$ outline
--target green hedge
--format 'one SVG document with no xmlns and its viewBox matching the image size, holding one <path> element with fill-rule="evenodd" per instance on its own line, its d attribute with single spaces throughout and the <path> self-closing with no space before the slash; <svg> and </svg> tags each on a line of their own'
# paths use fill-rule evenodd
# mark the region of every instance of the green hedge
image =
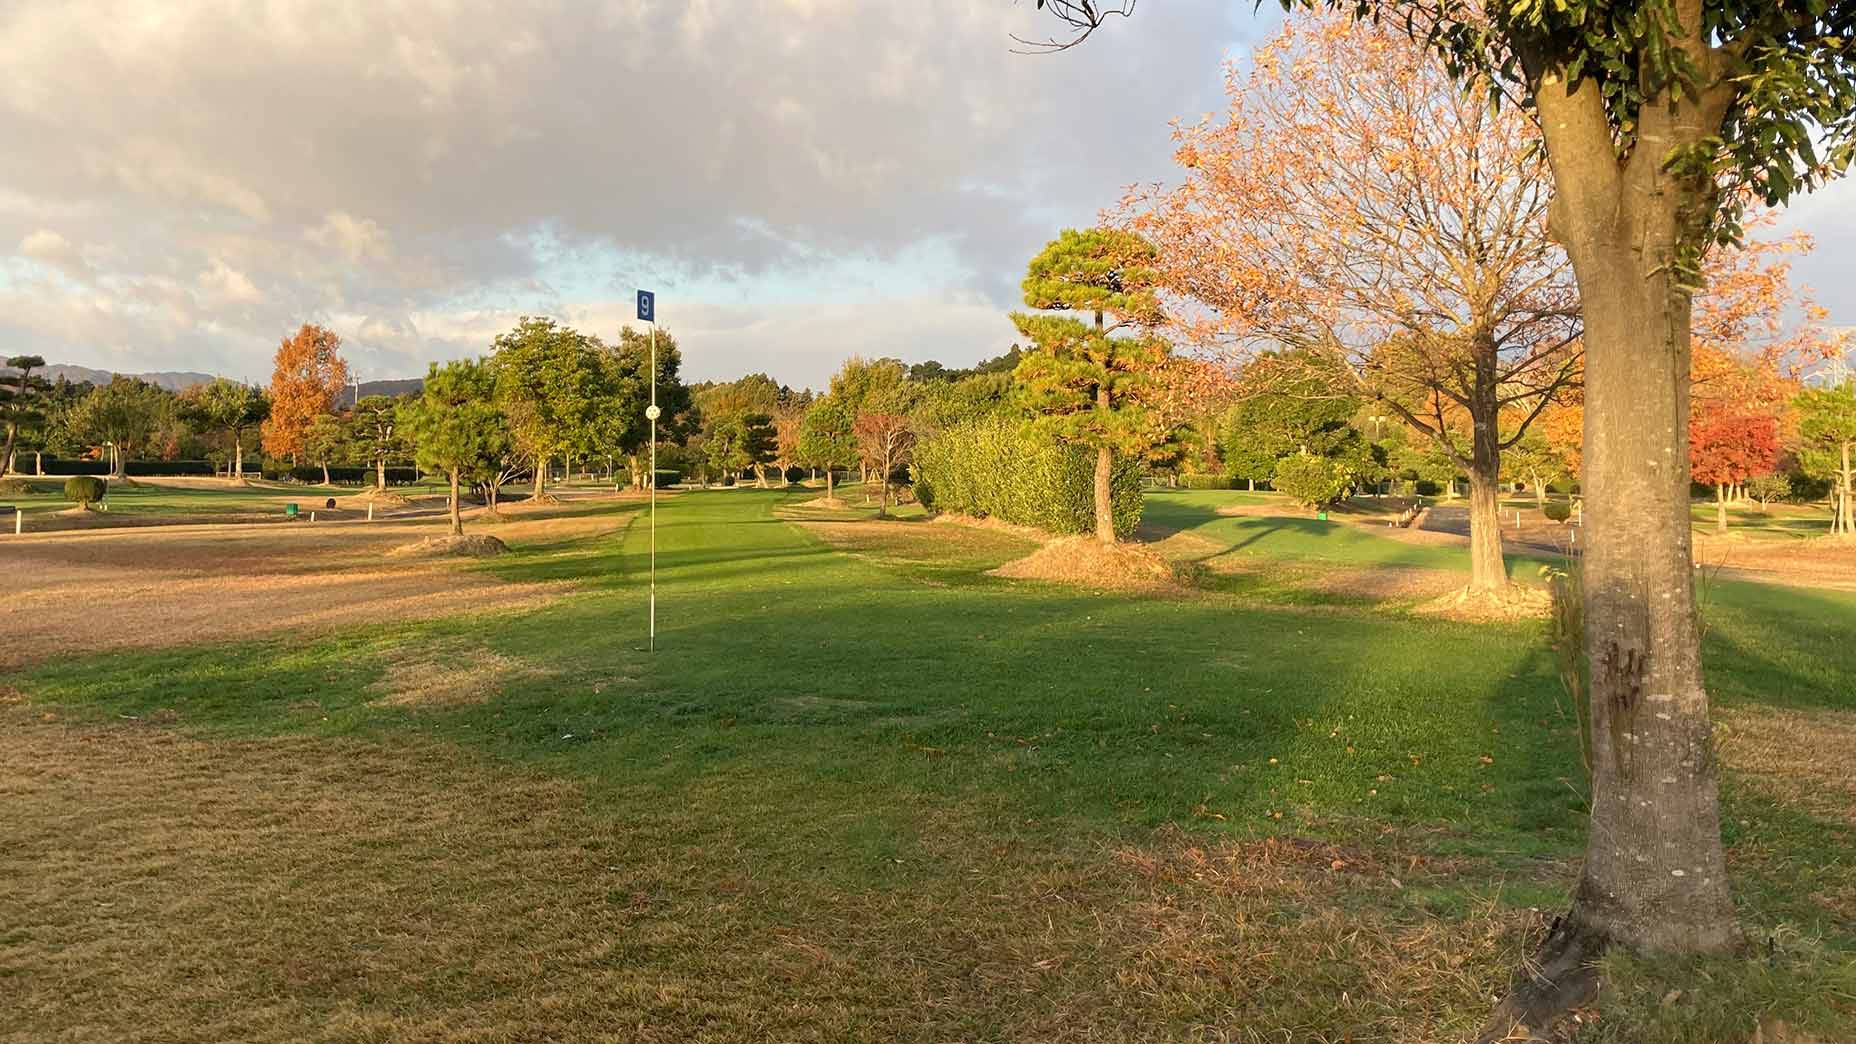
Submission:
<svg viewBox="0 0 1856 1044">
<path fill-rule="evenodd" d="M 947 428 L 917 445 L 912 468 L 916 496 L 927 509 L 992 518 L 1063 534 L 1094 532 L 1093 484 L 1095 453 L 1084 447 L 1054 443 L 1027 426 L 1006 419 L 980 419 Z M 1113 515 L 1117 535 L 1126 536 L 1138 528 L 1143 506 L 1140 461 L 1119 461 L 1112 478 Z"/>
<path fill-rule="evenodd" d="M 1199 475 L 1183 475 L 1179 477 L 1179 483 L 1182 488 L 1193 490 L 1232 490 L 1240 488 L 1239 480 L 1226 476 L 1197 474 Z"/>
<path fill-rule="evenodd" d="M 107 491 L 107 483 L 104 479 L 93 476 L 73 476 L 66 480 L 63 487 L 63 495 L 66 500 L 85 507 L 104 499 Z"/>
</svg>

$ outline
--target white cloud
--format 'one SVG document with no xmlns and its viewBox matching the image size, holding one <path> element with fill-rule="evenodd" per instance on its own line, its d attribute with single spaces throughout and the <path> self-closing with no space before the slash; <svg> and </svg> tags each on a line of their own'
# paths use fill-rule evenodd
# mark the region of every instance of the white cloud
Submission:
<svg viewBox="0 0 1856 1044">
<path fill-rule="evenodd" d="M 79 250 L 62 235 L 54 230 L 41 228 L 29 233 L 20 240 L 16 252 L 22 256 L 51 265 L 73 278 L 85 283 L 94 282 L 96 273 Z"/>
<path fill-rule="evenodd" d="M 305 237 L 316 244 L 336 250 L 349 261 L 384 260 L 392 254 L 391 237 L 380 225 L 369 219 L 357 219 L 344 211 L 333 211 L 326 216 L 322 224 L 306 230 Z"/>
<path fill-rule="evenodd" d="M 196 282 L 205 294 L 205 303 L 221 305 L 251 304 L 262 300 L 263 295 L 247 276 L 218 258 L 214 258 L 208 268 L 197 275 Z"/>
<path fill-rule="evenodd" d="M 600 5 L 543 0 L 221 0 L 14 0 L 0 8 L 0 236 L 27 237 L 49 221 L 95 270 L 92 299 L 0 314 L 0 351 L 19 340 L 77 363 L 135 345 L 149 367 L 210 369 L 261 377 L 277 338 L 303 321 L 333 321 L 369 372 L 487 343 L 486 317 L 583 310 L 639 281 L 700 288 L 706 307 L 726 309 L 744 286 L 791 286 L 791 307 L 776 302 L 746 335 L 718 325 L 717 369 L 874 351 L 885 337 L 953 359 L 997 351 L 990 320 L 959 325 L 921 302 L 959 298 L 997 317 L 1012 305 L 1023 261 L 1063 223 L 1085 224 L 1128 183 L 1166 173 L 1170 119 L 1217 103 L 1224 43 L 1252 18 L 1223 4 L 1158 6 L 1086 47 L 1045 59 L 1011 55 L 1008 34 L 1042 27 L 1033 4 L 955 0 L 928 8 L 837 0 L 616 0 Z M 880 285 L 847 302 L 840 286 L 807 283 L 806 274 L 853 268 Z M 926 241 L 951 245 L 946 265 L 925 275 L 904 261 Z"/>
</svg>

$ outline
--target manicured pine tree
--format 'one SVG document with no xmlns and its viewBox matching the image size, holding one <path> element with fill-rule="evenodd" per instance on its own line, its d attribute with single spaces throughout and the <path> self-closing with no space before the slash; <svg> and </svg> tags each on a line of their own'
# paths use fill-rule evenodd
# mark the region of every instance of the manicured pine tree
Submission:
<svg viewBox="0 0 1856 1044">
<path fill-rule="evenodd" d="M 1019 401 L 1035 415 L 1037 426 L 1058 440 L 1088 447 L 1096 452 L 1093 492 L 1096 538 L 1107 545 L 1115 542 L 1111 481 L 1116 458 L 1140 458 L 1170 434 L 1163 416 L 1161 376 L 1170 354 L 1167 344 L 1150 332 L 1163 318 L 1157 295 L 1153 247 L 1135 234 L 1094 228 L 1086 231 L 1066 230 L 1031 261 L 1023 287 L 1026 306 L 1043 312 L 1060 311 L 1092 314 L 1093 322 L 1061 315 L 1017 313 L 1012 318 L 1021 333 L 1035 344 L 1013 370 Z"/>
</svg>

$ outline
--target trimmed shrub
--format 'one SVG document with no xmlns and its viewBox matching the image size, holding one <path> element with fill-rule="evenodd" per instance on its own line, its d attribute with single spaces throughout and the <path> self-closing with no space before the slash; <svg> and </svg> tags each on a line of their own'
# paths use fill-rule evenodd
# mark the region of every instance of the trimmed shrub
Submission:
<svg viewBox="0 0 1856 1044">
<path fill-rule="evenodd" d="M 1239 480 L 1226 476 L 1197 474 L 1199 475 L 1183 475 L 1179 477 L 1179 483 L 1182 488 L 1193 490 L 1231 490 L 1239 488 Z"/>
<path fill-rule="evenodd" d="M 107 492 L 107 483 L 104 479 L 93 476 L 80 475 L 68 478 L 63 487 L 63 493 L 66 500 L 87 508 L 92 504 L 101 501 Z"/>
<path fill-rule="evenodd" d="M 1571 503 L 1567 501 L 1549 500 L 1542 505 L 1542 513 L 1551 521 L 1562 523 L 1569 521 L 1573 513 Z"/>
<path fill-rule="evenodd" d="M 1352 485 L 1351 477 L 1339 462 L 1326 457 L 1304 453 L 1282 458 L 1277 463 L 1272 481 L 1275 488 L 1307 506 L 1317 508 L 1337 502 L 1345 497 Z"/>
<path fill-rule="evenodd" d="M 912 471 L 916 497 L 927 509 L 991 518 L 1062 534 L 1078 534 L 1094 532 L 1094 452 L 1084 447 L 1053 442 L 1024 425 L 1000 418 L 986 418 L 952 426 L 917 444 Z M 1116 535 L 1125 537 L 1138 527 L 1143 507 L 1140 461 L 1119 461 L 1112 476 L 1112 511 Z"/>
<path fill-rule="evenodd" d="M 659 468 L 654 472 L 658 489 L 677 485 L 681 480 L 683 476 L 681 469 L 669 468 Z"/>
</svg>

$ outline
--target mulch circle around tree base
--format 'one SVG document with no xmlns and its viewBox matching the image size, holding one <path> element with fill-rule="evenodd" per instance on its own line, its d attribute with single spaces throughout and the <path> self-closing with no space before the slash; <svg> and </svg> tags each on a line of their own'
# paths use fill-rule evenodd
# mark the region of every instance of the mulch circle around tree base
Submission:
<svg viewBox="0 0 1856 1044">
<path fill-rule="evenodd" d="M 1106 590 L 1142 591 L 1156 593 L 1177 593 L 1186 590 L 1171 563 L 1144 546 L 1124 543 L 1108 545 L 1088 536 L 1076 536 L 1054 540 L 1028 555 L 992 570 L 989 575 L 1015 579 L 1043 580 Z"/>
<path fill-rule="evenodd" d="M 502 541 L 494 537 L 480 534 L 467 534 L 460 536 L 445 536 L 429 538 L 393 549 L 390 554 L 397 555 L 435 557 L 451 556 L 458 557 L 491 557 L 507 553 L 509 549 Z"/>
</svg>

